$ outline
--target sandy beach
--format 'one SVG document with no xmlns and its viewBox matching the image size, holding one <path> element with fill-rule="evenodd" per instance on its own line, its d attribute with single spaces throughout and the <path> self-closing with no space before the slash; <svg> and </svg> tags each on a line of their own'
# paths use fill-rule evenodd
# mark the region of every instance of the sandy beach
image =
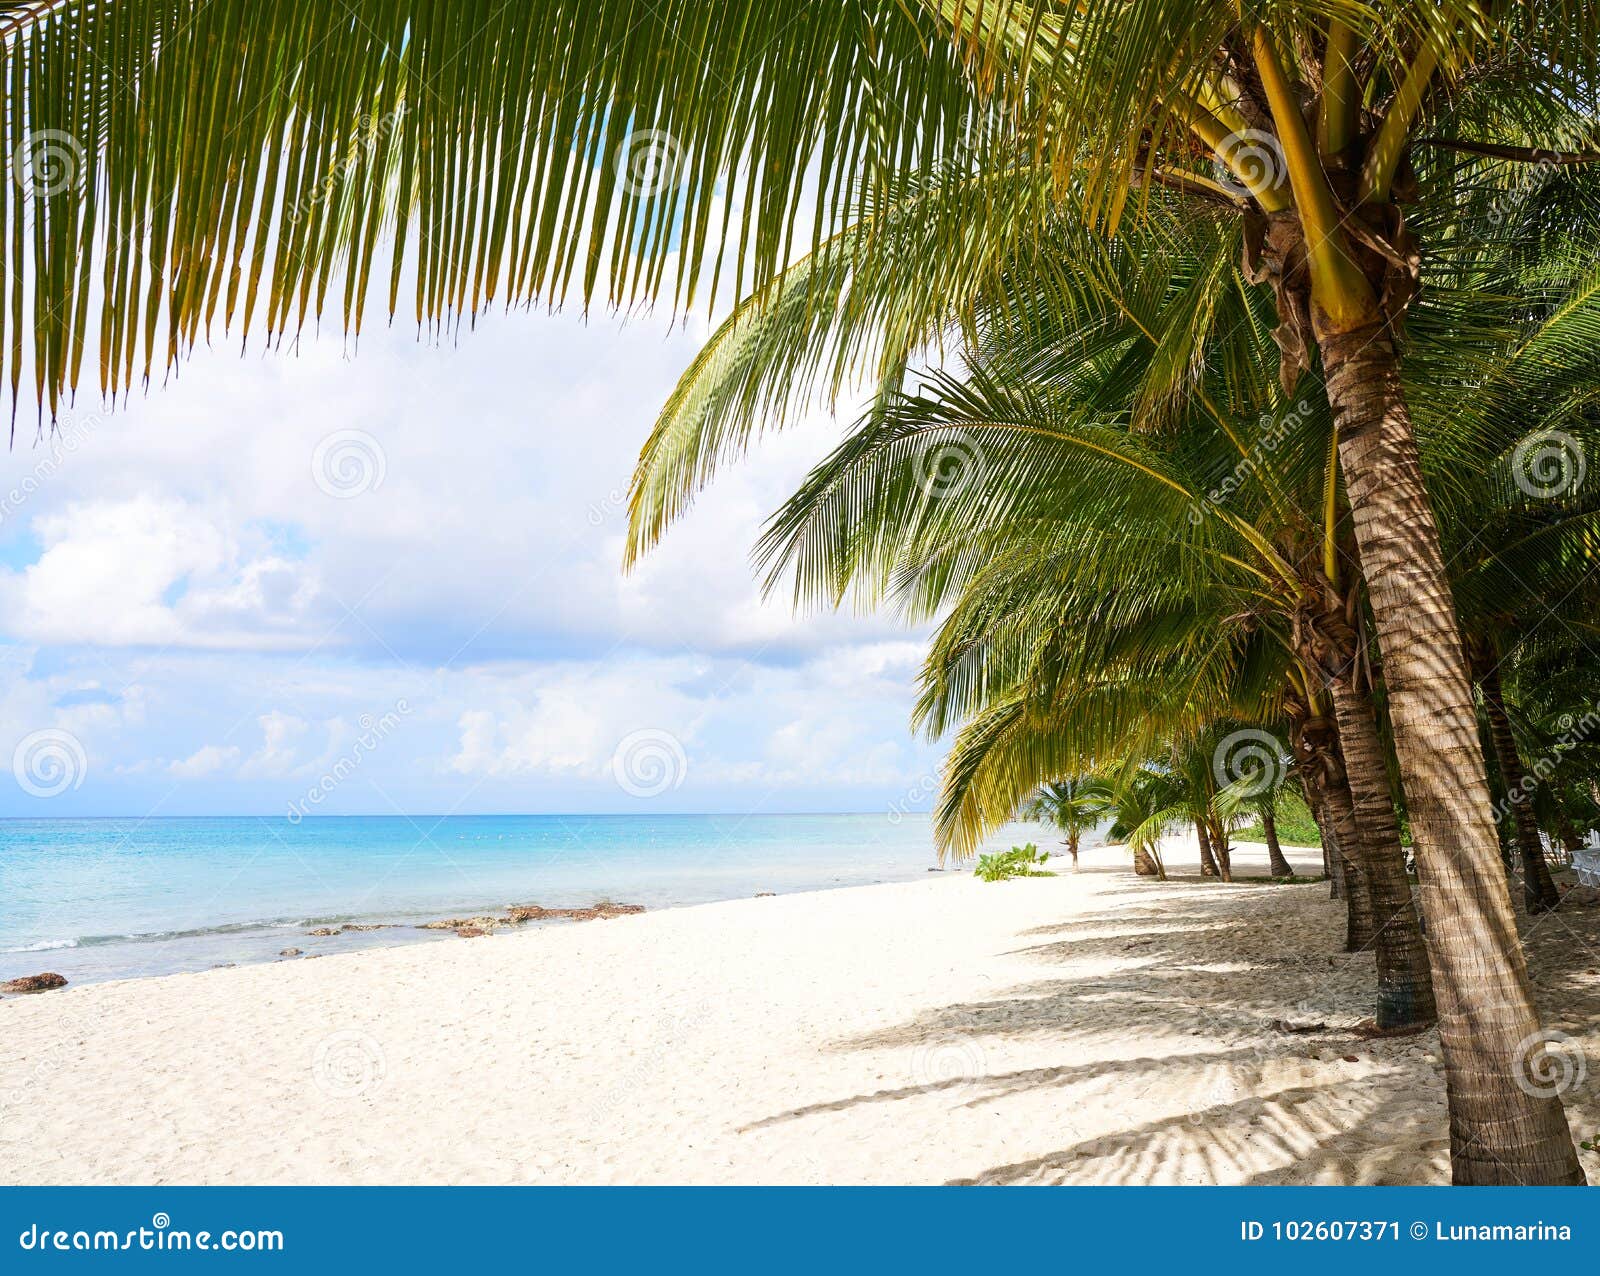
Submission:
<svg viewBox="0 0 1600 1276">
<path fill-rule="evenodd" d="M 1447 1181 L 1445 1108 L 1435 1034 L 1371 1041 L 1351 1030 L 1368 1013 L 1372 960 L 1338 952 L 1343 922 L 1324 885 L 1149 883 L 1133 876 L 1120 849 L 1086 852 L 1083 872 L 990 885 L 954 871 L 917 882 L 750 899 L 448 942 L 69 989 L 0 1001 L 0 1178 L 9 1183 L 1426 1183 Z M 1581 1044 L 1587 1077 L 1566 1099 L 1579 1138 L 1600 1134 L 1600 909 L 1536 921 L 1528 945 L 1545 1023 Z M 1264 873 L 1264 857 L 1241 847 L 1235 873 Z M 1195 873 L 1181 849 L 1169 849 L 1171 870 Z M 1600 1181 L 1600 1155 L 1581 1153 L 1592 1181 Z M 1316 857 L 1290 852 L 1309 871 Z"/>
</svg>

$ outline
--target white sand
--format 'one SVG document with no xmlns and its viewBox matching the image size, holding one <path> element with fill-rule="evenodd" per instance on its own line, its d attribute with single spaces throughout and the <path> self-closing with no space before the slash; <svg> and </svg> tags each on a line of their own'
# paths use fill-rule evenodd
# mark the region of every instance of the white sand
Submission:
<svg viewBox="0 0 1600 1276">
<path fill-rule="evenodd" d="M 1084 873 L 990 885 L 951 873 L 922 882 L 739 901 L 467 940 L 87 987 L 0 1001 L 0 1181 L 61 1183 L 709 1182 L 716 1183 L 1082 1182 L 1087 1183 L 1431 1182 L 1445 1178 L 1445 1118 L 1435 1036 L 1371 1042 L 1348 1031 L 1369 1009 L 1370 960 L 1338 953 L 1343 918 L 1321 885 L 1294 887 L 1142 882 L 1116 850 L 1086 853 Z M 1548 1026 L 1567 1028 L 1587 1050 L 1587 1080 L 1567 1096 L 1575 1130 L 1600 1134 L 1600 910 L 1538 924 L 1529 941 Z M 1273 1029 L 1273 1019 L 1330 1026 L 1307 1037 Z M 1600 1156 L 1583 1153 L 1591 1179 L 1600 1182 Z M 1244 852 L 1239 870 L 1260 872 L 1263 861 Z"/>
</svg>

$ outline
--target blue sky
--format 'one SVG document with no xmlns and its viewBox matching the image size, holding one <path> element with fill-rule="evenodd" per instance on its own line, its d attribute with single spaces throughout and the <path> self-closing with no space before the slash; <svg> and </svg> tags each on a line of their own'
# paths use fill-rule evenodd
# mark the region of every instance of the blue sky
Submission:
<svg viewBox="0 0 1600 1276">
<path fill-rule="evenodd" d="M 418 343 L 408 325 L 370 330 L 356 349 L 335 334 L 267 354 L 218 337 L 167 382 L 109 413 L 83 401 L 38 445 L 23 421 L 0 480 L 0 763 L 0 815 L 281 813 L 315 789 L 318 813 L 913 809 L 926 807 L 940 750 L 911 737 L 906 724 L 922 642 L 883 618 L 833 614 L 795 619 L 784 602 L 762 603 L 747 557 L 761 522 L 851 417 L 818 414 L 727 474 L 632 577 L 620 574 L 627 483 L 639 444 L 705 328 L 521 313 L 489 316 L 444 344 Z"/>
</svg>

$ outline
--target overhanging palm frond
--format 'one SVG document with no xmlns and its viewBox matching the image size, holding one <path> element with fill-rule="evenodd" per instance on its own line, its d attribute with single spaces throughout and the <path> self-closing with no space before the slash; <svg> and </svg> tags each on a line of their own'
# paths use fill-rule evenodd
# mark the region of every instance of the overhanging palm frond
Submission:
<svg viewBox="0 0 1600 1276">
<path fill-rule="evenodd" d="M 738 304 L 680 379 L 640 454 L 633 481 L 626 563 L 630 565 L 655 544 L 722 464 L 739 455 L 763 432 L 780 428 L 806 404 L 832 405 L 842 393 L 865 381 L 877 384 L 883 402 L 899 390 L 908 364 L 969 315 L 979 296 L 996 285 L 1005 271 L 1045 264 L 1041 248 L 1054 204 L 1046 180 L 1021 164 L 982 174 L 961 166 L 928 182 L 911 183 L 882 207 L 863 206 L 850 225 Z"/>
<path fill-rule="evenodd" d="M 592 301 L 621 306 L 665 296 L 682 308 L 723 288 L 762 288 L 793 258 L 796 243 L 822 243 L 867 196 L 969 155 L 979 113 L 964 68 L 931 14 L 897 0 L 844 0 L 778 7 L 760 0 L 543 0 L 529 7 L 486 0 L 273 0 L 68 1 L 19 7 L 0 19 L 0 69 L 14 182 L 0 183 L 4 368 L 15 393 L 25 361 L 49 409 L 75 388 L 96 338 L 101 392 L 112 394 L 168 366 L 218 325 L 280 337 L 332 308 L 358 332 L 369 283 L 384 279 L 392 312 L 409 273 L 418 325 L 474 314 L 490 303 Z"/>
</svg>

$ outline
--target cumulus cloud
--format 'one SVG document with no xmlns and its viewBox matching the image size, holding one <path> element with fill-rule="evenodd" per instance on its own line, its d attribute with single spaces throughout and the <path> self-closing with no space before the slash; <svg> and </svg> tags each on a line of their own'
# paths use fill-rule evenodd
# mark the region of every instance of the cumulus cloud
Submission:
<svg viewBox="0 0 1600 1276">
<path fill-rule="evenodd" d="M 35 644 L 117 646 L 176 646 L 276 648 L 307 646 L 315 639 L 304 623 L 316 588 L 302 568 L 275 554 L 251 550 L 238 539 L 224 514 L 209 513 L 176 498 L 141 495 L 126 499 L 74 501 L 59 511 L 40 513 L 31 528 L 42 548 L 37 560 L 18 571 L 0 572 L 0 623 L 9 634 Z"/>
<path fill-rule="evenodd" d="M 418 344 L 406 330 L 378 330 L 355 347 L 307 334 L 296 355 L 201 352 L 169 383 L 99 421 L 0 524 L 0 649 L 30 653 L 0 690 L 0 725 L 15 738 L 46 725 L 72 724 L 94 761 L 93 780 L 50 808 L 140 813 L 160 800 L 153 777 L 204 781 L 182 786 L 181 809 L 280 809 L 283 796 L 346 747 L 359 722 L 409 698 L 406 725 L 336 798 L 348 810 L 629 809 L 611 776 L 611 756 L 629 731 L 659 728 L 681 741 L 691 768 L 665 801 L 686 809 L 739 809 L 755 785 L 785 808 L 871 805 L 928 766 L 933 751 L 906 732 L 921 641 L 881 619 L 829 614 L 795 619 L 784 598 L 764 599 L 746 556 L 765 518 L 838 438 L 840 425 L 820 412 L 762 443 L 751 463 L 731 466 L 632 576 L 620 574 L 628 483 L 640 443 L 702 333 L 520 313 L 486 318 L 453 344 Z M 330 437 L 353 431 L 381 449 L 382 484 L 332 490 L 317 467 Z M 27 447 L 12 452 L 0 489 L 38 467 Z"/>
<path fill-rule="evenodd" d="M 241 775 L 276 777 L 290 774 L 298 759 L 298 742 L 305 734 L 309 724 L 299 717 L 277 710 L 273 710 L 256 718 L 264 740 L 259 749 L 253 753 L 241 769 Z"/>
<path fill-rule="evenodd" d="M 233 746 L 205 745 L 185 759 L 172 762 L 165 769 L 172 775 L 181 779 L 198 779 L 230 766 L 237 762 L 241 750 Z"/>
</svg>

